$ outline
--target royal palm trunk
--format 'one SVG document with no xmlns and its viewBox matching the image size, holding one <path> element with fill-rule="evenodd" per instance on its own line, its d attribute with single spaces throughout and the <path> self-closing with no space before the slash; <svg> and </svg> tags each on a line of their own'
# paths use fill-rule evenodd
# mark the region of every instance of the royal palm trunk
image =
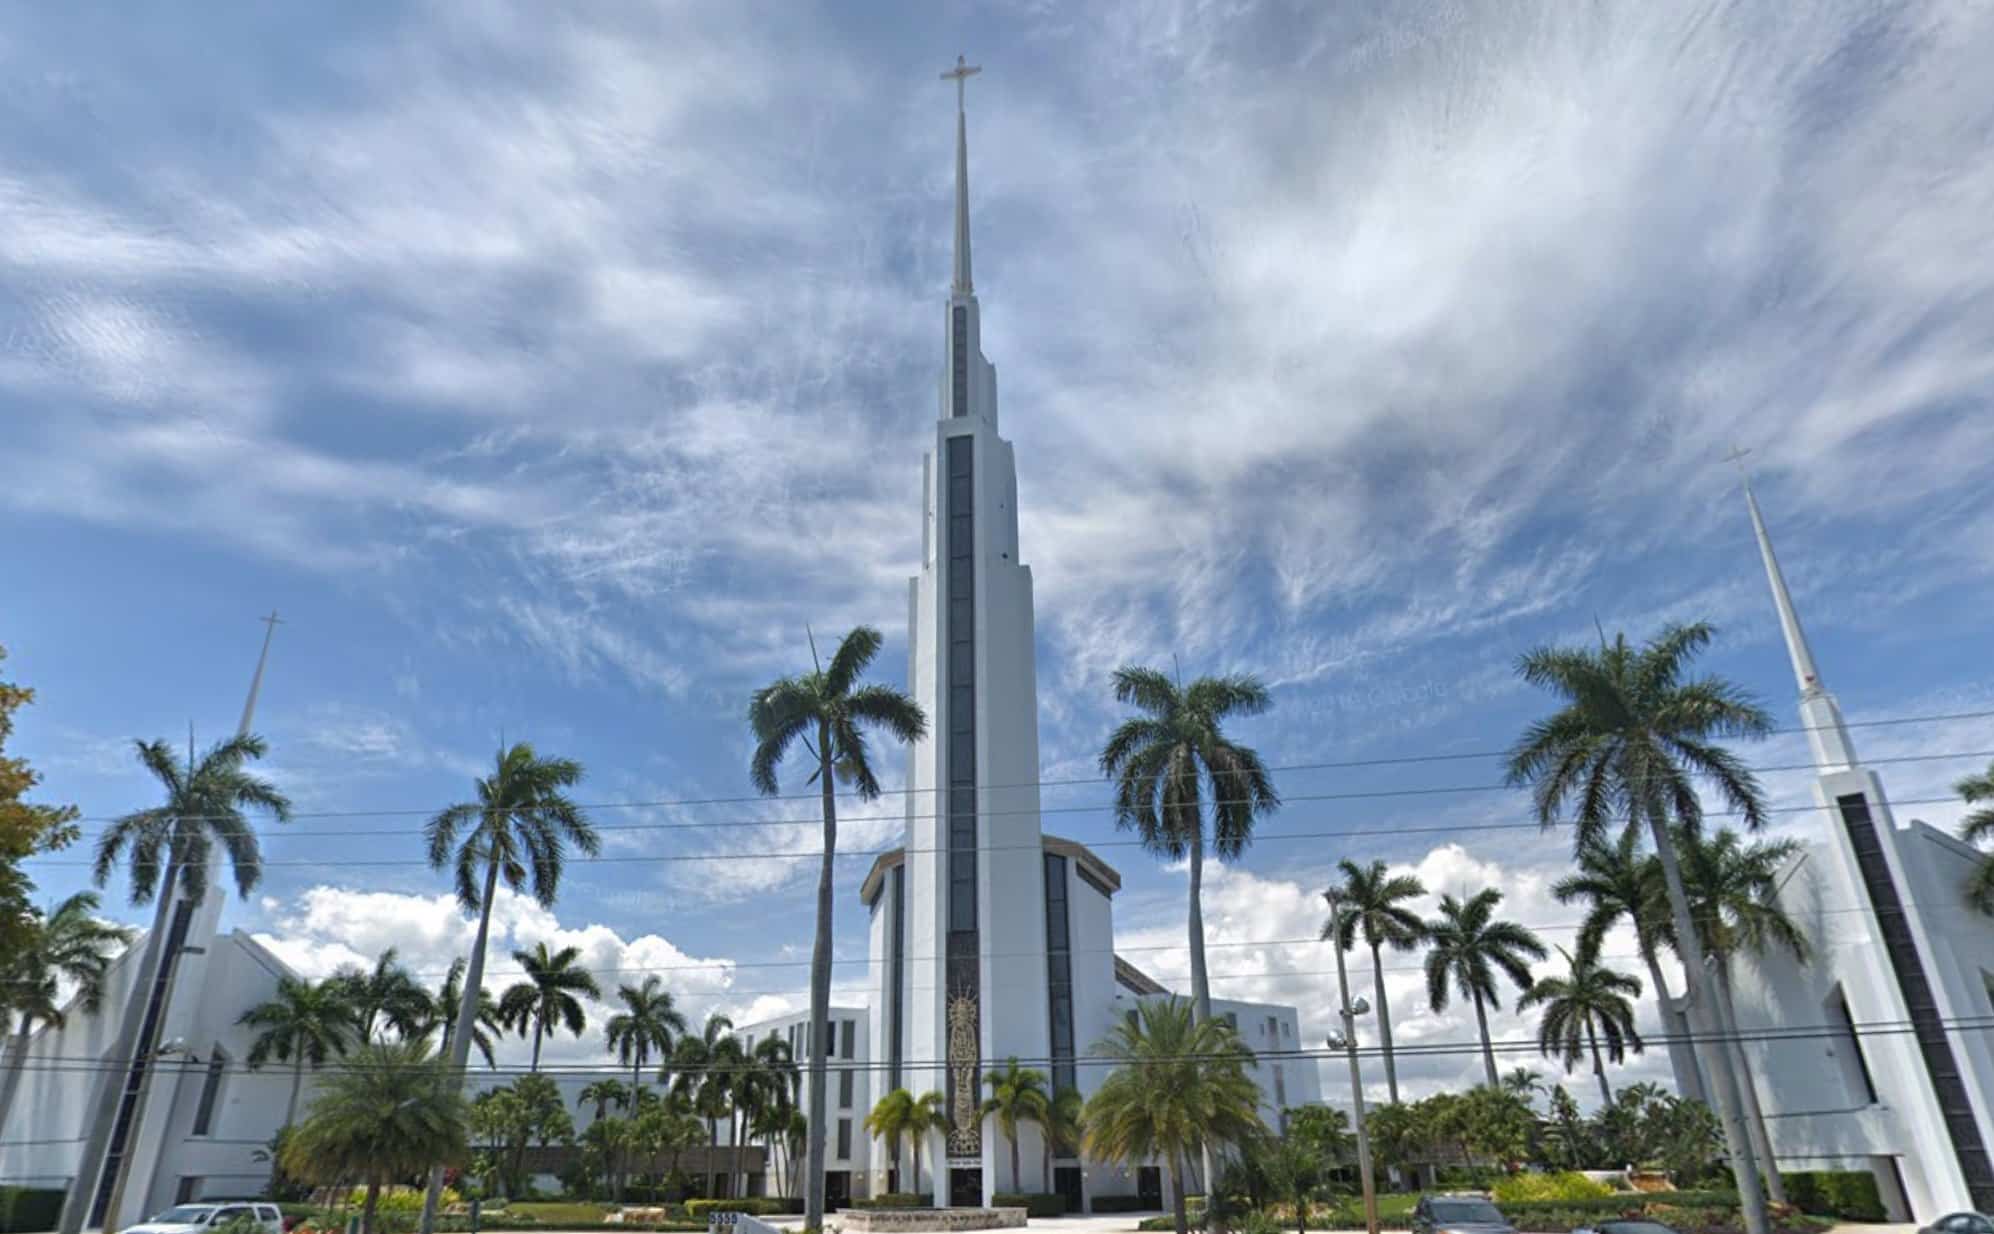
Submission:
<svg viewBox="0 0 1994 1234">
<path fill-rule="evenodd" d="M 1711 1013 L 1709 996 L 1698 997 L 1695 975 L 1706 971 L 1702 946 L 1694 923 L 1666 818 L 1657 802 L 1649 807 L 1648 820 L 1652 840 L 1662 867 L 1666 890 L 1687 977 L 1690 1021 L 1698 1055 L 1717 1100 L 1716 1104 L 1748 1234 L 1769 1234 L 1770 1223 L 1762 1182 L 1742 1113 L 1741 1100 L 1727 1059 L 1715 1038 L 1717 1017 Z"/>
<path fill-rule="evenodd" d="M 1768 1129 L 1737 1023 L 1728 955 L 1718 955 L 1715 961 L 1717 976 L 1717 997 L 1712 1001 L 1721 1018 L 1720 1028 L 1725 1041 L 1725 1049 L 1735 1073 L 1748 1134 L 1751 1138 L 1754 1152 L 1764 1164 L 1763 1173 L 1768 1195 L 1773 1204 L 1785 1206 L 1788 1201 L 1771 1144 Z"/>
<path fill-rule="evenodd" d="M 489 858 L 482 896 L 479 923 L 468 962 L 454 1030 L 448 1038 L 450 1047 L 449 1065 L 461 1085 L 467 1066 L 469 1049 L 473 1039 L 489 933 L 491 911 L 499 873 L 498 855 L 494 851 Z M 433 1234 L 442 1191 L 444 1172 L 442 1164 L 430 1168 L 419 1226 L 420 1234 Z"/>
<path fill-rule="evenodd" d="M 1394 1104 L 1399 1103 L 1399 1097 L 1388 1001 L 1381 959 L 1381 945 L 1374 942 L 1371 946 L 1374 969 L 1374 989 L 1381 1044 L 1390 1100 Z"/>
<path fill-rule="evenodd" d="M 1203 857 L 1202 828 L 1191 837 L 1189 849 L 1189 907 L 1188 926 L 1194 1017 L 1199 1024 L 1212 1018 L 1211 1000 L 1206 962 L 1201 900 Z M 1214 1155 L 1209 1141 L 1201 1137 L 1199 1152 L 1203 1175 L 1208 1193 L 1212 1190 L 1212 1180 L 1216 1177 Z M 1205 1225 L 1212 1234 L 1217 1234 L 1220 1229 L 1219 1205 L 1212 1203 L 1208 1194 Z M 1179 1224 L 1181 1234 L 1184 1220 L 1180 1205 Z M 1181 1176 L 1175 1184 L 1182 1191 Z"/>
<path fill-rule="evenodd" d="M 823 821 L 823 847 L 817 893 L 816 930 L 812 956 L 810 997 L 811 1049 L 807 1119 L 807 1155 L 804 1184 L 806 1200 L 804 1227 L 822 1229 L 824 1209 L 825 1114 L 827 1094 L 828 1012 L 833 911 L 833 868 L 836 843 L 836 811 L 830 722 L 820 719 L 818 725 L 819 778 L 821 786 Z"/>
</svg>

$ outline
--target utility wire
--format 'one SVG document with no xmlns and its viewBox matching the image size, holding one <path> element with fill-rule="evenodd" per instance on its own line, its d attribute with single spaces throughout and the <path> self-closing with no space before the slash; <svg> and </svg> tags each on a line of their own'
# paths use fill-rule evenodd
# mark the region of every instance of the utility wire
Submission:
<svg viewBox="0 0 1994 1234">
<path fill-rule="evenodd" d="M 1640 1038 L 1643 1046 L 1683 1043 L 1757 1043 L 1776 1046 L 1820 1040 L 1915 1034 L 1918 1030 L 1911 1020 L 1879 1020 L 1772 1027 L 1725 1032 L 1657 1033 Z M 628 1064 L 607 1063 L 544 1064 L 537 1070 L 512 1066 L 467 1071 L 467 1075 L 518 1076 L 538 1074 L 549 1078 L 631 1074 Z M 129 1070 L 130 1056 L 58 1055 L 24 1061 L 23 1069 L 50 1072 L 117 1072 Z M 1393 1059 L 1483 1053 L 1484 1043 L 1479 1039 L 1393 1045 Z M 1348 1048 L 1312 1047 L 1256 1051 L 1241 1045 L 1252 1063 L 1344 1059 Z M 673 1076 L 746 1073 L 757 1070 L 753 1060 L 675 1066 L 666 1058 L 654 1074 Z M 1076 1053 L 1072 1058 L 1044 1056 L 1016 1059 L 1023 1065 L 1049 1066 L 1056 1062 L 1099 1067 L 1122 1066 L 1121 1060 L 1090 1053 Z M 1938 1026 L 1947 1033 L 1994 1031 L 1994 1014 L 1943 1019 Z M 895 1065 L 892 1059 L 845 1059 L 826 1057 L 831 1070 L 861 1072 L 888 1071 Z M 1539 1041 L 1527 1038 L 1505 1038 L 1487 1043 L 1496 1054 L 1543 1053 Z M 1202 1062 L 1238 1058 L 1242 1054 L 1213 1051 L 1144 1058 L 1146 1062 Z M 952 1065 L 948 1059 L 901 1059 L 897 1065 L 906 1070 L 942 1070 Z M 314 1073 L 366 1070 L 346 1056 L 314 1068 Z M 214 1058 L 182 1057 L 181 1068 L 189 1072 L 212 1068 Z M 247 1064 L 222 1056 L 224 1073 L 252 1074 Z M 1358 1046 L 1358 1057 L 1383 1057 L 1383 1046 Z M 272 1075 L 283 1079 L 288 1065 L 279 1062 L 268 1069 Z M 806 1054 L 789 1064 L 800 1069 L 810 1060 Z M 173 1056 L 154 1055 L 154 1065 Z"/>
<path fill-rule="evenodd" d="M 1254 842 L 1353 837 L 1467 833 L 1513 830 L 1547 830 L 1568 825 L 1562 821 L 1549 824 L 1532 821 L 1511 823 L 1453 824 L 1426 828 L 1397 826 L 1302 832 L 1255 832 Z M 803 860 L 822 857 L 819 849 L 649 855 L 567 856 L 569 865 L 599 865 L 768 860 Z M 258 863 L 261 868 L 431 867 L 425 858 L 338 859 L 269 859 Z M 890 848 L 839 850 L 833 858 L 839 860 L 874 858 L 890 854 L 967 853 L 967 848 L 894 846 Z M 1802 805 L 1766 807 L 1761 814 L 1811 813 L 1825 807 L 1812 803 Z M 1141 839 L 1104 839 L 1088 841 L 1086 847 L 1147 847 Z M 92 867 L 93 861 L 38 858 L 27 859 L 44 867 Z M 984 853 L 1040 850 L 1041 845 L 978 845 L 974 852 Z M 1956 803 L 1957 796 L 1900 799 L 1892 806 Z M 145 862 L 132 857 L 117 863 L 133 869 L 171 863 L 171 856 L 161 861 Z M 1742 810 L 1711 810 L 1702 812 L 1701 819 L 1739 817 Z M 1304 796 L 1285 798 L 1288 802 L 1337 799 L 1339 795 L 1331 794 L 1320 797 Z M 1078 807 L 1074 810 L 1096 812 L 1110 807 Z M 979 818 L 1004 812 L 979 810 Z M 1040 814 L 1057 812 L 1032 810 L 1012 813 Z M 1406 790 L 1405 795 L 1415 795 L 1429 790 Z M 282 832 L 271 832 L 272 838 L 281 838 Z"/>
<path fill-rule="evenodd" d="M 1509 757 L 1509 749 L 1288 764 L 1267 767 L 1269 773 L 1354 769 Z M 610 801 L 577 804 L 584 810 L 643 809 L 821 800 L 817 793 Z M 1994 717 L 1994 709 L 1846 722 L 1845 729 L 1941 723 Z M 428 817 L 440 812 L 444 806 L 349 810 L 297 811 L 293 818 L 321 818 Z M 996 791 L 1109 784 L 1108 777 L 1089 777 L 978 785 L 979 790 Z M 1965 752 L 1954 755 L 1919 755 L 1865 760 L 1865 766 L 1945 758 L 1994 756 L 1986 752 Z M 942 792 L 942 787 L 904 787 L 880 790 L 882 796 L 907 796 Z M 1757 767 L 1757 771 L 1823 770 L 1828 764 L 1800 763 Z M 1823 727 L 1802 725 L 1769 729 L 1769 735 L 1811 732 Z M 121 816 L 88 814 L 77 821 L 95 823 L 113 823 Z M 896 821 L 906 814 L 853 819 L 848 821 Z M 791 820 L 748 820 L 737 825 L 770 825 Z M 188 815 L 188 821 L 210 821 L 206 816 Z M 852 793 L 839 793 L 840 799 L 856 799 Z M 1478 789 L 1451 789 L 1443 791 L 1482 791 Z M 794 821 L 816 823 L 815 818 Z M 938 817 L 932 814 L 912 817 Z"/>
</svg>

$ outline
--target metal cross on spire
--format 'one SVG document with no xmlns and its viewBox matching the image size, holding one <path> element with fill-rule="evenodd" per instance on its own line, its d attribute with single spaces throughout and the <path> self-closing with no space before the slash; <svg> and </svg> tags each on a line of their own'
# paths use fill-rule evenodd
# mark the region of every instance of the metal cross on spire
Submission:
<svg viewBox="0 0 1994 1234">
<path fill-rule="evenodd" d="M 954 275 L 952 289 L 955 294 L 966 296 L 973 292 L 969 230 L 966 141 L 966 120 L 964 108 L 964 89 L 967 78 L 982 71 L 980 67 L 967 65 L 965 58 L 959 54 L 956 66 L 940 75 L 942 80 L 954 80 L 958 90 L 958 131 L 956 173 L 955 234 Z"/>
<path fill-rule="evenodd" d="M 954 80 L 958 88 L 958 112 L 964 109 L 966 79 L 982 71 L 980 66 L 970 66 L 966 64 L 965 57 L 959 54 L 956 66 L 940 75 L 941 80 Z"/>
</svg>

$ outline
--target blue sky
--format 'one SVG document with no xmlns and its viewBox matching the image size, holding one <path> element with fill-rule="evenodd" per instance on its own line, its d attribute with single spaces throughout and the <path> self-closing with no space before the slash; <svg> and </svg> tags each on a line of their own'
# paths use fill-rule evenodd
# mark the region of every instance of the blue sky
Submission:
<svg viewBox="0 0 1994 1234">
<path fill-rule="evenodd" d="M 1443 8 L 1247 3 L 545 6 L 495 2 L 272 10 L 248 3 L 22 6 L 0 32 L 0 381 L 8 583 L 0 621 L 11 676 L 41 691 L 15 738 L 58 796 L 103 817 L 149 802 L 128 739 L 227 732 L 239 710 L 266 610 L 284 612 L 258 726 L 301 810 L 349 812 L 267 835 L 268 880 L 227 918 L 315 968 L 398 941 L 421 968 L 445 964 L 461 929 L 409 831 L 467 787 L 503 734 L 583 759 L 594 802 L 746 797 L 744 701 L 756 683 L 807 664 L 806 623 L 823 637 L 865 620 L 888 633 L 882 675 L 900 679 L 949 255 L 949 62 L 967 52 L 978 292 L 1019 472 L 1023 549 L 1037 582 L 1043 775 L 1082 778 L 1114 717 L 1105 678 L 1125 661 L 1263 674 L 1278 705 L 1241 731 L 1277 765 L 1497 750 L 1542 708 L 1510 671 L 1527 646 L 1702 617 L 1723 628 L 1708 665 L 1749 685 L 1786 721 L 1793 692 L 1726 451 L 1744 444 L 1827 676 L 1855 720 L 1992 707 L 1985 617 L 1994 594 L 1994 266 L 1992 18 L 1963 3 Z M 801 1001 L 809 861 L 682 861 L 712 852 L 809 853 L 805 802 L 603 809 L 599 823 L 716 825 L 615 832 L 602 864 L 577 866 L 553 915 L 513 904 L 507 938 L 579 940 L 600 966 L 657 967 L 695 1005 L 755 1014 Z M 1283 772 L 1290 806 L 1211 894 L 1219 990 L 1324 1006 L 1321 950 L 1244 945 L 1314 933 L 1314 893 L 1344 855 L 1417 864 L 1441 890 L 1496 879 L 1530 925 L 1570 920 L 1545 894 L 1563 842 L 1519 832 L 1377 834 L 1521 818 L 1488 760 Z M 1182 875 L 1110 845 L 1127 882 L 1117 919 L 1131 946 L 1165 947 L 1182 933 Z M 1864 750 L 1894 756 L 1994 749 L 1987 720 L 1858 732 Z M 1048 789 L 1046 829 L 1090 842 L 1115 840 L 1098 786 Z M 1970 759 L 1886 767 L 1899 799 L 1940 797 Z M 858 856 L 843 866 L 839 957 L 863 960 Z M 83 870 L 49 861 L 36 871 L 47 895 L 79 887 Z M 896 842 L 884 820 L 846 829 L 853 850 Z M 1332 801 L 1323 795 L 1465 786 L 1484 791 Z M 1790 735 L 1752 752 L 1775 767 L 1806 758 Z M 1805 800 L 1803 775 L 1769 774 L 1783 805 Z M 1467 1055 L 1427 1065 L 1436 1084 L 1474 1068 Z M 1463 1022 L 1427 1016 L 1428 1039 L 1461 1039 Z M 1901 810 L 1946 824 L 1959 810 L 1936 802 Z"/>
</svg>

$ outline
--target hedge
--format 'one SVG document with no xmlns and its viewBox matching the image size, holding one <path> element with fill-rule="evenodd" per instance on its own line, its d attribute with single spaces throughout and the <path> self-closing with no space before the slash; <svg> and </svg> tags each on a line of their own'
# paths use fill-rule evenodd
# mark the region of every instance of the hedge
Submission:
<svg viewBox="0 0 1994 1234">
<path fill-rule="evenodd" d="M 1065 1216 L 1067 1208 L 1065 1195 L 1054 1193 L 1000 1193 L 993 1194 L 992 1206 L 1000 1208 L 1025 1208 L 1029 1218 L 1051 1218 Z"/>
<path fill-rule="evenodd" d="M 1589 1199 L 1557 1200 L 1498 1203 L 1497 1207 L 1512 1221 L 1519 1216 L 1556 1212 L 1575 1212 L 1593 1214 L 1615 1214 L 1637 1210 L 1656 1204 L 1688 1208 L 1737 1208 L 1738 1194 L 1727 1191 L 1669 1191 L 1665 1192 L 1617 1194 Z"/>
<path fill-rule="evenodd" d="M 0 1234 L 54 1230 L 58 1223 L 66 1193 L 61 1189 L 31 1188 L 12 1186 L 0 1186 Z"/>
<path fill-rule="evenodd" d="M 685 1220 L 669 1220 L 662 1222 L 636 1222 L 620 1223 L 564 1221 L 557 1224 L 561 1231 L 678 1231 L 687 1232 L 708 1230 L 708 1224 L 703 1221 L 697 1223 Z M 437 1229 L 445 1234 L 467 1234 L 471 1229 L 470 1218 L 461 1216 L 438 1217 Z M 517 1221 L 507 1224 L 480 1219 L 479 1230 L 507 1230 L 530 1229 L 534 1227 Z M 333 1228 L 331 1234 L 336 1234 L 344 1229 L 343 1223 Z"/>
<path fill-rule="evenodd" d="M 1886 1212 L 1874 1175 L 1867 1171 L 1802 1171 L 1781 1173 L 1789 1201 L 1803 1212 L 1812 1215 L 1867 1222 L 1883 1222 L 1886 1218 Z"/>
<path fill-rule="evenodd" d="M 1149 1211 L 1156 1206 L 1137 1195 L 1099 1195 L 1092 1198 L 1091 1212 L 1104 1214 Z"/>
</svg>

